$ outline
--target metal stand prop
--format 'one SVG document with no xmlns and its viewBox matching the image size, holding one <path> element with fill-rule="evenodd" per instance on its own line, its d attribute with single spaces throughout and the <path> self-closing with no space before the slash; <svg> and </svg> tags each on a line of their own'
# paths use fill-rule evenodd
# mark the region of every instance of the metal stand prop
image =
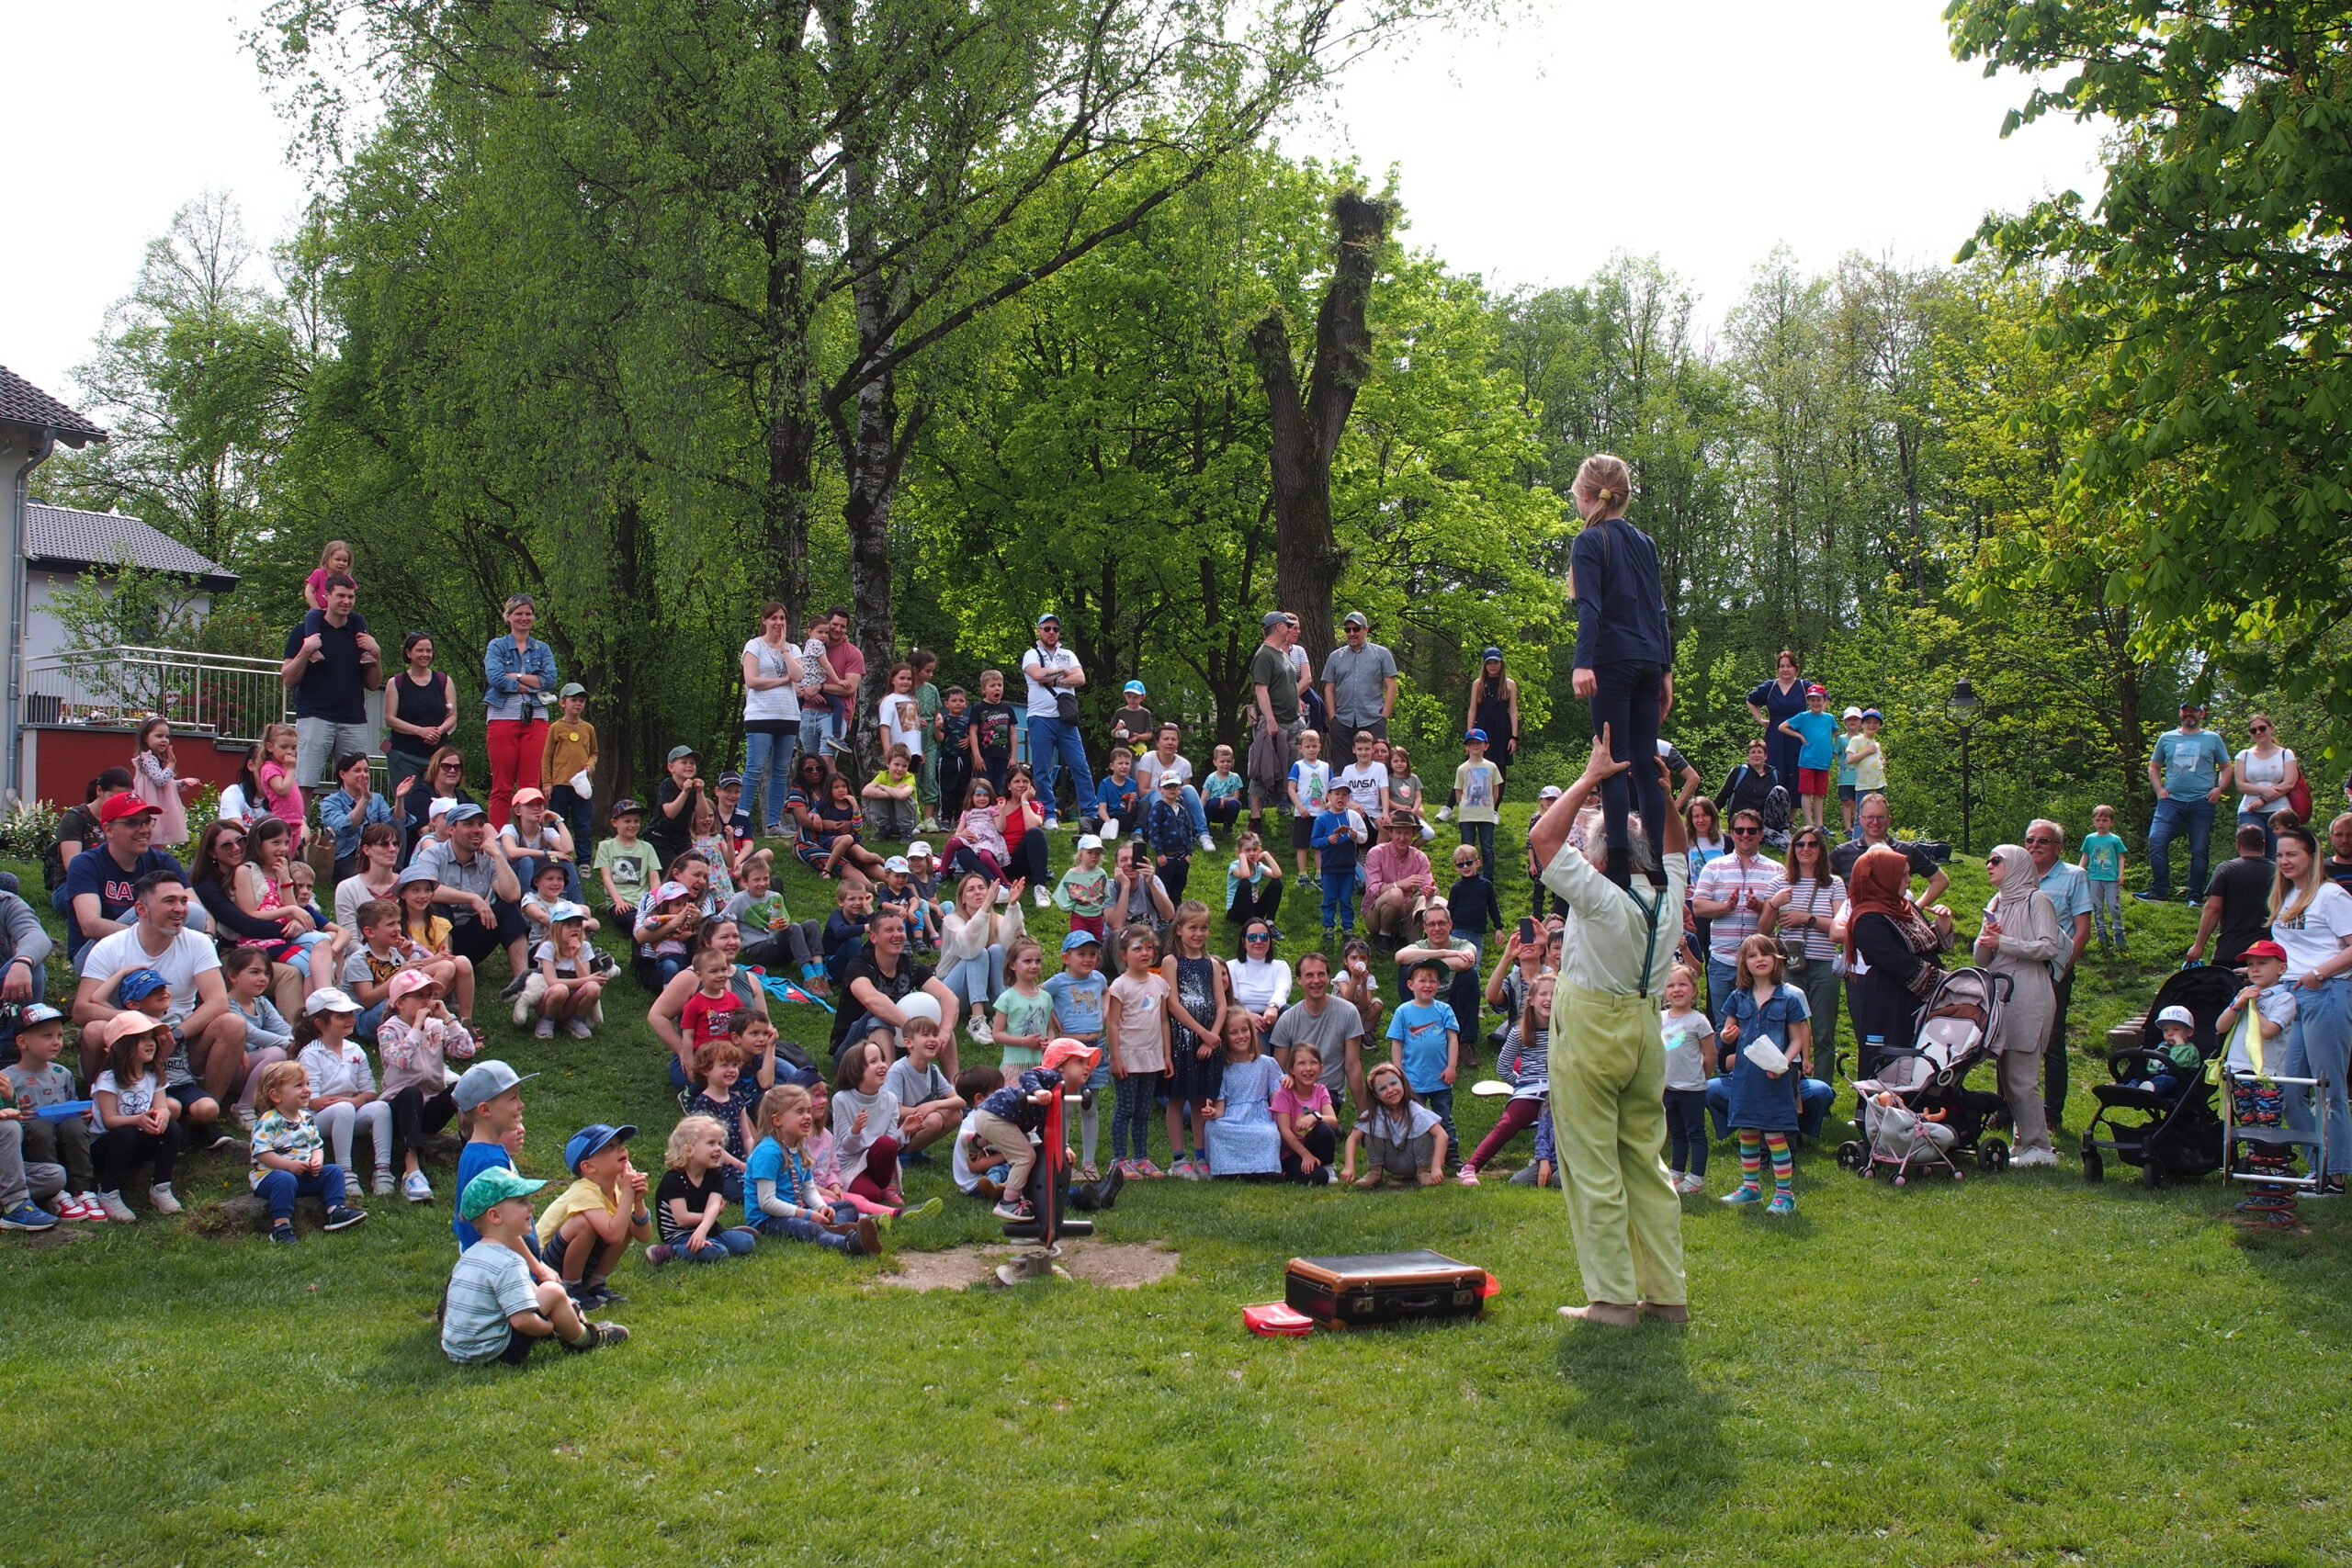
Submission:
<svg viewBox="0 0 2352 1568">
<path fill-rule="evenodd" d="M 1069 1175 L 1065 1132 L 1065 1105 L 1078 1102 L 1079 1097 L 1064 1093 L 1048 1102 L 1040 1136 L 1041 1147 L 1032 1183 L 1032 1202 L 1036 1217 L 1033 1221 L 1007 1223 L 1002 1229 L 1007 1238 L 1036 1241 L 1038 1246 L 999 1267 L 996 1273 L 1001 1283 L 1008 1286 L 1062 1274 L 1057 1267 L 1062 1236 L 1091 1236 L 1092 1221 L 1064 1218 Z"/>
</svg>

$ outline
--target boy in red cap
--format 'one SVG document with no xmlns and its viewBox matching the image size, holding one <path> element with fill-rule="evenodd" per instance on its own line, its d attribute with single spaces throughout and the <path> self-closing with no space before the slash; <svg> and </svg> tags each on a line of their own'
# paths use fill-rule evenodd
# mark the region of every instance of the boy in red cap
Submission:
<svg viewBox="0 0 2352 1568">
<path fill-rule="evenodd" d="M 1034 1208 L 1024 1197 L 1036 1156 L 1030 1135 L 1041 1129 L 1053 1096 L 1080 1090 L 1101 1058 L 1100 1049 L 1068 1038 L 1057 1038 L 1046 1046 L 1042 1066 L 1023 1072 L 1017 1079 L 984 1098 L 973 1117 L 973 1135 L 993 1157 L 974 1162 L 977 1167 L 1001 1162 L 1010 1168 L 1001 1184 L 1005 1197 L 994 1207 L 994 1214 L 1010 1221 L 1025 1222 L 1035 1218 Z"/>
<path fill-rule="evenodd" d="M 2284 1094 L 2275 1077 L 2286 1071 L 2286 1031 L 2295 1022 L 2298 1007 L 2293 987 L 2283 982 L 2289 955 L 2281 943 L 2265 939 L 2247 947 L 2242 960 L 2249 982 L 2216 1019 L 2216 1031 L 2228 1043 L 2223 1066 L 2232 1102 L 2232 1122 L 2256 1130 L 2278 1128 L 2284 1120 Z M 2284 1230 L 2297 1225 L 2296 1189 L 2285 1182 L 2256 1180 L 2247 1198 L 2235 1206 L 2236 1219 L 2250 1229 Z M 2286 1177 L 2292 1167 L 2291 1145 L 2247 1144 L 2247 1168 L 2256 1176 Z"/>
<path fill-rule="evenodd" d="M 1828 713 L 1826 689 L 1816 682 L 1805 687 L 1806 710 L 1781 722 L 1779 731 L 1800 741 L 1797 770 L 1798 793 L 1804 823 L 1817 828 L 1825 825 L 1826 807 L 1838 751 L 1836 744 L 1838 720 Z"/>
</svg>

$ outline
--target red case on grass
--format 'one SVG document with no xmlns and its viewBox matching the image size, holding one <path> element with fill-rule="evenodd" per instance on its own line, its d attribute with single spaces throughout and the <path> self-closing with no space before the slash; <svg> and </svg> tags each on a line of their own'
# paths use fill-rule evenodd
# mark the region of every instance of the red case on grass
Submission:
<svg viewBox="0 0 2352 1568">
<path fill-rule="evenodd" d="M 1305 1337 L 1310 1335 L 1315 1325 L 1314 1320 L 1294 1310 L 1283 1303 L 1271 1303 L 1245 1308 L 1242 1314 L 1245 1325 L 1251 1333 L 1264 1337 Z"/>
</svg>

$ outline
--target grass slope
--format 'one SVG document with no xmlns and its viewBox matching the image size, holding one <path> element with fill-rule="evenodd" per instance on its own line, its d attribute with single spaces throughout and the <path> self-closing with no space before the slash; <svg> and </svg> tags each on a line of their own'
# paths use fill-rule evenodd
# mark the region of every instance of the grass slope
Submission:
<svg viewBox="0 0 2352 1568">
<path fill-rule="evenodd" d="M 1134 1292 L 1061 1283 L 950 1296 L 871 1289 L 878 1266 L 778 1242 L 716 1269 L 622 1270 L 631 1344 L 591 1358 L 543 1357 L 521 1371 L 452 1370 L 428 1320 L 451 1257 L 447 1198 L 424 1209 L 377 1198 L 368 1225 L 285 1249 L 148 1220 L 62 1242 L 4 1244 L 0 1558 L 10 1563 L 747 1562 L 943 1561 L 1524 1564 L 1541 1555 L 1599 1562 L 2323 1562 L 2352 1554 L 2342 1387 L 2352 1321 L 2342 1204 L 2310 1204 L 2310 1235 L 2244 1237 L 2222 1222 L 2216 1181 L 2151 1193 L 2127 1179 L 2087 1188 L 2075 1166 L 1897 1190 L 1840 1172 L 1818 1145 L 1801 1156 L 1798 1215 L 1778 1224 L 1694 1199 L 1685 1224 L 1695 1321 L 1688 1331 L 1564 1331 L 1552 1308 L 1578 1295 L 1559 1194 L 1504 1186 L 1363 1195 L 1174 1181 L 1130 1188 L 1099 1234 L 1180 1247 L 1178 1275 Z M 1289 1256 L 1429 1246 L 1484 1264 L 1504 1282 L 1484 1323 L 1266 1342 L 1240 1329 L 1238 1308 L 1277 1296 Z M 496 1021 L 489 1049 L 530 1071 L 528 1169 L 559 1175 L 560 1139 L 586 1120 L 638 1121 L 648 1165 L 675 1114 L 638 991 L 621 987 L 597 1041 L 541 1043 Z M 2142 1005 L 2192 929 L 2183 910 L 2134 906 L 2136 957 L 2090 956 L 2075 1008 L 2078 1044 Z M 911 1193 L 949 1192 L 947 1214 L 894 1235 L 898 1249 L 989 1239 L 995 1226 L 933 1166 L 913 1173 Z M 241 1161 L 203 1156 L 181 1184 L 198 1201 L 242 1190 Z M 796 869 L 786 886 L 802 913 L 821 911 L 825 892 Z M 2078 1054 L 2070 1126 L 2086 1121 L 2093 1066 Z M 1985 897 L 1981 867 L 1959 867 L 1954 908 Z M 1464 1134 L 1478 1136 L 1495 1107 L 1463 1097 Z M 821 1021 L 786 1016 L 786 1033 L 817 1044 Z"/>
</svg>

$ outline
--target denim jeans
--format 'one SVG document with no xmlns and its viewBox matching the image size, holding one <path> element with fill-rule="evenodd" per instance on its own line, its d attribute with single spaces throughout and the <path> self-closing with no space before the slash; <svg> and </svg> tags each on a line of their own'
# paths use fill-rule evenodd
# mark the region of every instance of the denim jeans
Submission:
<svg viewBox="0 0 2352 1568">
<path fill-rule="evenodd" d="M 1447 1168 L 1458 1167 L 1465 1156 L 1453 1116 L 1454 1091 L 1450 1086 L 1420 1095 L 1424 1107 L 1436 1116 L 1447 1137 L 1445 1162 Z"/>
<path fill-rule="evenodd" d="M 1328 932 L 1337 927 L 1352 936 L 1354 917 L 1353 895 L 1357 874 L 1351 869 L 1344 872 L 1321 874 L 1322 912 L 1321 917 L 1323 929 Z"/>
<path fill-rule="evenodd" d="M 1483 868 L 1492 880 L 1495 875 L 1495 823 L 1487 821 L 1461 821 L 1458 825 L 1460 843 L 1476 847 L 1481 857 Z"/>
<path fill-rule="evenodd" d="M 784 800 L 790 788 L 790 773 L 799 749 L 798 738 L 791 734 L 776 735 L 755 729 L 747 734 L 742 804 L 753 824 L 771 835 L 783 833 Z M 765 815 L 761 814 L 763 781 Z"/>
<path fill-rule="evenodd" d="M 967 1017 L 982 1017 L 1002 989 L 1003 947 L 1000 944 L 989 944 L 981 953 L 956 961 L 939 972 L 939 977 L 965 1006 Z"/>
<path fill-rule="evenodd" d="M 2333 1175 L 2352 1174 L 2352 1105 L 2347 1104 L 2346 1074 L 2352 1058 L 2352 976 L 2339 976 L 2314 989 L 2297 986 L 2293 994 L 2299 1010 L 2284 1055 L 2282 1076 L 2326 1078 L 2325 1103 L 2326 1173 Z M 2315 1123 L 2311 1089 L 2296 1087 L 2284 1090 L 2287 1125 L 2297 1132 L 2310 1132 Z"/>
<path fill-rule="evenodd" d="M 2236 825 L 2240 829 L 2249 825 L 2260 827 L 2264 830 L 2266 841 L 2265 856 L 2276 862 L 2278 838 L 2275 823 L 2275 814 L 2255 811 L 2240 810 L 2236 817 Z"/>
<path fill-rule="evenodd" d="M 674 1257 L 679 1259 L 697 1263 L 715 1263 L 749 1254 L 756 1247 L 757 1234 L 748 1227 L 731 1227 L 713 1230 L 707 1238 L 707 1245 L 698 1250 L 691 1249 L 683 1238 L 673 1247 Z"/>
<path fill-rule="evenodd" d="M 1596 669 L 1596 690 L 1589 704 L 1592 733 L 1597 739 L 1605 726 L 1609 729 L 1611 758 L 1633 762 L 1633 767 L 1601 781 L 1600 787 L 1605 821 L 1605 842 L 1611 851 L 1629 845 L 1629 813 L 1639 811 L 1656 864 L 1663 866 L 1666 795 L 1656 763 L 1662 673 L 1655 664 L 1612 664 Z"/>
<path fill-rule="evenodd" d="M 831 759 L 827 745 L 828 740 L 840 738 L 842 728 L 832 717 L 829 705 L 820 701 L 815 705 L 804 706 L 800 722 L 799 750 L 802 753 L 820 755 Z"/>
<path fill-rule="evenodd" d="M 1720 1030 L 1729 998 L 1736 988 L 1736 969 L 1733 964 L 1719 960 L 1711 952 L 1705 964 L 1708 991 L 1707 1005 L 1711 1021 Z"/>
<path fill-rule="evenodd" d="M 2215 813 L 2215 804 L 2200 796 L 2193 800 L 2171 798 L 2157 801 L 2146 843 L 2151 874 L 2150 891 L 2157 900 L 2171 897 L 2169 850 L 2174 839 L 2186 834 L 2189 842 L 2189 874 L 2185 890 L 2191 899 L 2202 899 L 2207 883 L 2210 835 Z"/>
<path fill-rule="evenodd" d="M 298 1196 L 320 1196 L 330 1209 L 343 1205 L 347 1193 L 344 1168 L 331 1162 L 323 1164 L 316 1176 L 296 1174 L 277 1168 L 269 1170 L 262 1177 L 255 1190 L 267 1205 L 273 1224 L 292 1219 Z"/>
<path fill-rule="evenodd" d="M 1037 797 L 1048 821 L 1058 819 L 1055 791 L 1060 769 L 1067 767 L 1074 784 L 1074 812 L 1094 797 L 1095 790 L 1079 725 L 1032 715 L 1027 723 L 1030 764 L 1036 781 Z"/>
</svg>

